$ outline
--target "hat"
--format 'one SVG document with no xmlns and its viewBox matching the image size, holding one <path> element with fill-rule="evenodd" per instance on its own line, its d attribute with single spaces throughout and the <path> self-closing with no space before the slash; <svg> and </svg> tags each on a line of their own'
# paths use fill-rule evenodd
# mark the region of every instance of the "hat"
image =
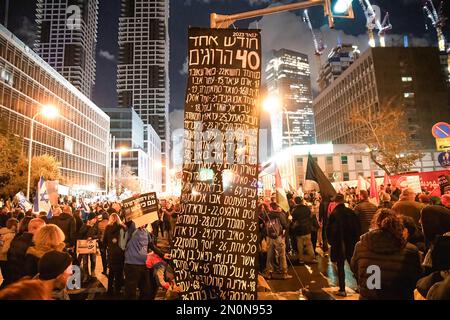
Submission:
<svg viewBox="0 0 450 320">
<path fill-rule="evenodd" d="M 96 218 L 97 216 L 95 213 L 91 212 L 90 214 L 89 212 L 88 219 L 88 220 L 92 220 Z"/>
<path fill-rule="evenodd" d="M 70 255 L 66 253 L 58 251 L 49 251 L 42 256 L 39 261 L 38 266 L 39 279 L 44 280 L 51 280 L 55 279 L 67 269 L 72 263 L 72 259 Z"/>
</svg>

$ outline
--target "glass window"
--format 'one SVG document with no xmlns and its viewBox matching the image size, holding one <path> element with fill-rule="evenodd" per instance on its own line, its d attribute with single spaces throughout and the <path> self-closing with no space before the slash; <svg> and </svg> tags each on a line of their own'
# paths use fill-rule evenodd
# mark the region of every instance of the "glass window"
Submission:
<svg viewBox="0 0 450 320">
<path fill-rule="evenodd" d="M 408 93 L 404 93 L 404 98 L 414 98 L 415 94 L 415 93 L 410 92 Z"/>
<path fill-rule="evenodd" d="M 345 181 L 349 181 L 349 173 L 348 172 L 344 172 L 343 175 L 343 180 Z"/>
<path fill-rule="evenodd" d="M 341 156 L 341 162 L 343 165 L 348 164 L 348 157 L 346 156 Z"/>
</svg>

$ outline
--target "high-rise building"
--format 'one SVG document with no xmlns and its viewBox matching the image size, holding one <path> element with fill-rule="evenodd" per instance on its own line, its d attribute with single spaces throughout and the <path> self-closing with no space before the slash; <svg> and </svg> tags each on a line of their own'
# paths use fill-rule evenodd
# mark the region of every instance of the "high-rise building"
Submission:
<svg viewBox="0 0 450 320">
<path fill-rule="evenodd" d="M 156 132 L 150 127 L 151 138 L 147 140 L 147 144 L 150 140 L 151 144 L 145 147 L 144 140 L 144 123 L 137 113 L 131 108 L 102 108 L 110 116 L 111 122 L 111 134 L 113 137 L 111 156 L 112 161 L 111 166 L 112 170 L 111 175 L 117 182 L 120 168 L 118 166 L 129 166 L 132 171 L 136 176 L 136 180 L 139 184 L 141 193 L 151 192 L 149 191 L 161 192 L 161 144 L 160 139 Z M 120 160 L 120 164 L 118 160 L 119 153 L 121 153 Z"/>
<path fill-rule="evenodd" d="M 328 87 L 330 85 L 360 56 L 360 52 L 357 47 L 350 44 L 340 44 L 333 48 L 329 54 L 324 65 L 321 68 L 319 72 L 319 77 L 318 81 L 319 87 L 321 91 Z"/>
<path fill-rule="evenodd" d="M 54 119 L 47 119 L 41 114 L 35 118 L 32 151 L 33 157 L 46 154 L 53 156 L 61 163 L 60 168 L 62 176 L 59 183 L 69 186 L 73 189 L 90 190 L 105 190 L 106 174 L 108 166 L 108 145 L 110 130 L 110 118 L 105 113 L 70 83 L 4 27 L 0 24 L 0 116 L 7 125 L 7 130 L 21 138 L 23 142 L 23 151 L 27 152 L 30 141 L 30 128 L 33 117 L 41 110 L 44 105 L 52 105 L 59 111 L 59 115 Z"/>
<path fill-rule="evenodd" d="M 170 140 L 169 135 L 169 76 L 168 72 L 169 58 L 169 38 L 168 34 L 169 0 L 122 0 L 122 9 L 119 21 L 119 56 L 117 76 L 117 86 L 119 106 L 128 108 L 133 107 L 146 125 L 151 125 L 161 138 L 162 160 L 162 177 L 163 191 L 165 189 L 168 176 Z"/>
<path fill-rule="evenodd" d="M 286 49 L 273 50 L 266 67 L 266 77 L 267 95 L 270 97 L 278 97 L 283 108 L 282 111 L 271 114 L 272 139 L 273 143 L 273 151 L 277 152 L 284 148 L 296 145 L 315 144 L 315 129 L 312 102 L 311 80 L 310 75 L 310 68 L 307 55 Z"/>
<path fill-rule="evenodd" d="M 37 36 L 35 44 L 35 50 L 43 59 L 86 96 L 91 99 L 93 87 L 95 83 L 96 67 L 96 52 L 98 17 L 98 0 L 37 0 L 36 18 L 37 28 Z"/>
<path fill-rule="evenodd" d="M 409 132 L 412 143 L 411 148 L 428 149 L 436 149 L 436 142 L 430 130 L 435 123 L 450 119 L 450 113 L 447 93 L 446 80 L 441 71 L 438 48 L 426 47 L 386 47 L 384 48 L 369 48 L 329 86 L 314 99 L 314 110 L 318 144 L 331 142 L 339 144 L 358 143 L 363 138 L 356 125 L 348 121 L 356 109 L 362 112 L 375 113 L 389 106 L 389 102 L 401 107 L 405 114 L 405 129 Z M 385 132 L 395 140 L 396 132 Z"/>
</svg>

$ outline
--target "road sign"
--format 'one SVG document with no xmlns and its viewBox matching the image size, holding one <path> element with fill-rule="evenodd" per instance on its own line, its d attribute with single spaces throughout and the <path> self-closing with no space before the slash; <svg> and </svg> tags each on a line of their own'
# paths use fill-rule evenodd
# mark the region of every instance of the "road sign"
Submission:
<svg viewBox="0 0 450 320">
<path fill-rule="evenodd" d="M 441 166 L 445 168 L 450 167 L 450 151 L 446 152 L 444 152 L 439 154 L 438 159 L 439 162 Z"/>
<path fill-rule="evenodd" d="M 436 138 L 436 142 L 437 150 L 440 151 L 445 151 L 450 150 L 450 137 L 446 137 L 448 138 Z"/>
<path fill-rule="evenodd" d="M 439 122 L 434 125 L 432 129 L 432 133 L 435 138 L 445 138 L 450 137 L 450 124 L 449 124 L 445 122 Z"/>
</svg>

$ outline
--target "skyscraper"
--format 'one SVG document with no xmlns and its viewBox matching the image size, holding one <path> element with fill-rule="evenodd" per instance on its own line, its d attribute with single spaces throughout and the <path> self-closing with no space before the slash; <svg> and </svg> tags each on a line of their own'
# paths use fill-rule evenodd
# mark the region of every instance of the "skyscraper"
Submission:
<svg viewBox="0 0 450 320">
<path fill-rule="evenodd" d="M 318 81 L 319 85 L 321 91 L 325 89 L 335 81 L 355 60 L 359 58 L 360 52 L 357 47 L 350 44 L 339 44 L 338 46 L 334 47 L 331 51 L 328 56 L 325 64 L 321 68 L 319 72 L 319 77 Z"/>
<path fill-rule="evenodd" d="M 168 34 L 169 0 L 122 0 L 122 9 L 119 21 L 119 56 L 117 76 L 117 86 L 119 106 L 128 108 L 133 107 L 146 125 L 151 125 L 161 138 L 163 181 L 163 190 L 165 190 L 168 174 L 170 141 L 169 136 L 169 81 L 168 67 L 169 61 L 169 38 Z"/>
<path fill-rule="evenodd" d="M 268 96 L 277 96 L 280 100 L 285 111 L 275 113 L 271 115 L 273 151 L 276 152 L 290 145 L 315 144 L 315 132 L 314 117 L 312 105 L 312 94 L 311 87 L 310 68 L 307 55 L 297 52 L 285 49 L 281 49 L 272 51 L 272 55 L 267 64 L 266 68 L 267 92 Z"/>
<path fill-rule="evenodd" d="M 35 51 L 49 64 L 65 78 L 85 95 L 91 99 L 93 87 L 95 83 L 96 63 L 96 52 L 98 17 L 98 0 L 37 0 L 36 18 L 37 28 L 37 36 L 35 44 Z"/>
</svg>

